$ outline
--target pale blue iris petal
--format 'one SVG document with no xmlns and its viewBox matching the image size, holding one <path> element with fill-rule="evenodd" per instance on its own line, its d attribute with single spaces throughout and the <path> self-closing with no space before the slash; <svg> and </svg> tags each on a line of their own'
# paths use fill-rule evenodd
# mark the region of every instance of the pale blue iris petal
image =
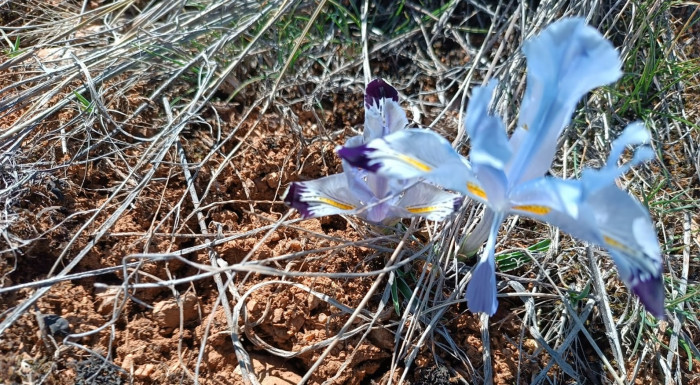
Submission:
<svg viewBox="0 0 700 385">
<path fill-rule="evenodd" d="M 346 179 L 347 188 L 353 192 L 353 195 L 363 202 L 367 202 L 375 195 L 367 184 L 366 181 L 367 176 L 370 175 L 367 171 L 352 167 L 347 161 L 342 161 L 343 172 L 342 174 Z"/>
<path fill-rule="evenodd" d="M 649 143 L 651 139 L 650 133 L 642 122 L 635 122 L 628 125 L 618 137 L 613 141 L 611 150 L 607 160 L 607 167 L 614 167 L 627 146 L 632 145 L 640 145 Z"/>
<path fill-rule="evenodd" d="M 600 245 L 608 248 L 623 247 L 634 261 L 633 263 L 641 270 L 657 276 L 661 268 L 661 256 L 660 249 L 656 240 L 656 232 L 646 209 L 636 200 L 627 193 L 612 185 L 595 192 L 587 197 L 585 204 L 595 216 L 595 221 L 602 235 L 607 238 Z"/>
<path fill-rule="evenodd" d="M 453 149 L 448 141 L 436 133 L 431 131 L 414 129 L 405 129 L 355 148 L 341 147 L 335 148 L 338 155 L 349 162 L 352 166 L 360 167 L 390 178 L 402 179 L 423 178 L 448 189 L 466 193 L 466 181 L 473 177 L 471 171 L 460 155 Z"/>
<path fill-rule="evenodd" d="M 381 175 L 373 173 L 367 173 L 366 178 L 365 176 L 366 185 L 375 197 L 382 199 L 394 193 L 397 193 L 401 191 L 401 189 L 391 189 L 390 183 L 389 179 Z"/>
<path fill-rule="evenodd" d="M 381 137 L 389 133 L 402 128 L 408 123 L 404 112 L 398 104 L 398 93 L 395 88 L 380 78 L 376 78 L 367 84 L 365 91 L 365 126 L 363 136 L 365 142 Z"/>
<path fill-rule="evenodd" d="M 389 190 L 393 192 L 402 191 L 419 180 L 418 178 L 408 179 L 404 179 L 386 178 L 388 181 L 389 186 Z"/>
<path fill-rule="evenodd" d="M 511 146 L 515 151 L 507 168 L 509 181 L 511 187 L 545 175 L 551 166 L 557 147 L 559 137 L 559 133 L 546 133 L 543 135 L 533 130 L 540 128 L 537 126 L 528 126 L 528 130 L 518 127 L 512 136 L 510 142 Z M 569 123 L 572 111 L 565 111 L 557 107 L 553 107 L 551 113 L 547 116 L 548 122 L 544 123 L 562 128 Z M 521 114 L 525 110 L 521 109 Z"/>
<path fill-rule="evenodd" d="M 597 225 L 603 238 L 602 246 L 609 250 L 617 266 L 621 278 L 638 296 L 649 312 L 659 318 L 664 318 L 664 291 L 661 275 L 663 270 L 661 253 L 657 240 L 656 232 L 647 210 L 637 201 L 628 194 L 612 185 L 589 196 L 586 201 L 586 208 L 594 214 Z"/>
<path fill-rule="evenodd" d="M 588 191 L 585 176 L 580 180 L 563 180 L 556 178 L 541 178 L 520 186 L 512 193 L 510 198 L 511 212 L 541 220 L 557 227 L 579 239 L 605 247 L 610 247 L 610 242 L 606 241 L 606 237 L 625 245 L 629 250 L 636 250 L 639 255 L 645 254 L 651 257 L 639 263 L 644 263 L 644 270 L 650 272 L 660 267 L 661 257 L 654 229 L 647 211 L 642 205 L 625 192 L 617 188 L 612 180 L 608 186 L 598 188 L 594 191 Z"/>
<path fill-rule="evenodd" d="M 591 169 L 583 169 L 581 180 L 586 183 L 586 189 L 590 194 L 594 193 L 597 189 L 605 187 L 615 183 L 614 180 L 626 172 L 631 168 L 643 162 L 649 161 L 655 157 L 653 150 L 647 146 L 635 148 L 632 159 L 621 166 L 617 166 L 618 161 L 627 146 L 641 145 L 650 142 L 650 135 L 643 123 L 636 122 L 627 126 L 620 136 L 613 142 L 611 151 L 608 157 L 607 162 L 602 168 L 597 170 Z"/>
<path fill-rule="evenodd" d="M 393 204 L 395 199 L 383 200 L 378 200 L 377 198 L 373 198 L 361 209 L 355 214 L 366 221 L 377 223 L 381 223 L 387 221 L 392 221 L 401 217 L 393 215 Z"/>
<path fill-rule="evenodd" d="M 363 137 L 363 144 L 377 138 L 383 137 L 383 119 L 381 115 L 381 111 L 379 109 L 375 104 L 370 107 L 366 107 L 365 111 L 365 115 Z M 347 142 L 345 146 L 348 146 Z"/>
<path fill-rule="evenodd" d="M 470 197 L 484 201 L 495 211 L 507 211 L 508 207 L 508 202 L 507 198 L 508 192 L 508 181 L 505 174 L 502 169 L 495 168 L 489 165 L 474 165 L 472 169 L 475 175 L 479 185 L 485 194 L 485 197 L 475 196 L 475 190 L 469 188 L 467 192 Z"/>
<path fill-rule="evenodd" d="M 499 169 L 504 169 L 512 154 L 505 127 L 502 120 L 498 117 L 489 114 L 489 106 L 494 90 L 497 85 L 497 81 L 491 80 L 486 87 L 475 87 L 466 112 L 465 127 L 471 141 L 471 146 L 469 158 L 472 165 L 483 164 Z"/>
<path fill-rule="evenodd" d="M 634 151 L 633 158 L 618 168 L 617 163 L 621 156 L 627 146 L 631 146 L 647 144 L 651 141 L 650 134 L 642 122 L 636 122 L 627 126 L 620 136 L 613 142 L 611 151 L 608 157 L 606 165 L 600 171 L 605 174 L 605 178 L 616 178 L 625 173 L 632 167 L 644 162 L 654 159 L 655 155 L 652 149 L 648 147 L 637 147 Z"/>
<path fill-rule="evenodd" d="M 584 18 L 569 18 L 554 23 L 549 26 L 537 37 L 529 40 L 524 44 L 523 51 L 527 59 L 528 73 L 528 83 L 531 77 L 539 85 L 545 85 L 554 86 L 560 95 L 572 94 L 576 101 L 592 89 L 614 82 L 622 75 L 619 55 L 610 41 L 605 38 L 598 30 L 586 24 Z M 534 102 L 530 99 L 523 102 Z"/>
<path fill-rule="evenodd" d="M 344 146 L 349 147 L 356 147 L 361 145 L 364 143 L 364 139 L 362 135 L 358 135 L 350 138 L 346 140 Z"/>
<path fill-rule="evenodd" d="M 629 255 L 620 252 L 614 249 L 608 249 L 611 256 L 617 267 L 620 277 L 625 283 L 640 300 L 648 312 L 659 319 L 665 319 L 665 292 L 661 269 L 657 275 L 650 275 L 646 272 L 636 269 L 635 264 L 631 264 Z"/>
<path fill-rule="evenodd" d="M 510 212 L 516 214 L 540 220 L 560 228 L 563 231 L 581 240 L 596 244 L 600 243 L 602 239 L 593 218 L 582 212 L 585 208 L 583 207 L 585 195 L 584 186 L 579 180 L 564 180 L 548 177 L 542 177 L 518 186 L 510 195 Z"/>
<path fill-rule="evenodd" d="M 361 199 L 369 197 L 360 197 L 357 190 L 348 189 L 347 178 L 344 174 L 337 174 L 314 180 L 303 182 L 293 182 L 285 193 L 283 197 L 284 202 L 290 206 L 298 210 L 304 218 L 310 218 L 338 214 L 351 214 L 364 205 Z"/>
<path fill-rule="evenodd" d="M 468 284 L 466 294 L 467 303 L 469 310 L 475 313 L 482 312 L 491 315 L 495 314 L 498 306 L 495 270 L 495 246 L 499 228 L 504 219 L 503 213 L 496 212 L 491 227 L 487 243 L 476 266 L 472 271 L 472 276 Z"/>
<path fill-rule="evenodd" d="M 460 208 L 463 199 L 460 195 L 448 192 L 426 182 L 419 182 L 406 189 L 398 200 L 395 205 L 396 210 L 395 215 L 398 217 L 408 217 L 419 216 L 430 220 L 441 221 Z"/>
<path fill-rule="evenodd" d="M 468 284 L 466 294 L 467 304 L 470 311 L 474 313 L 486 313 L 490 316 L 495 314 L 498 306 L 496 282 L 495 269 L 495 264 L 494 249 L 484 250 L 484 253 L 488 253 L 488 257 L 485 261 L 480 261 L 476 267 L 472 271 L 472 277 Z"/>
<path fill-rule="evenodd" d="M 582 18 L 573 18 L 560 21 L 551 25 L 538 36 L 526 42 L 523 49 L 528 63 L 527 85 L 520 112 L 518 128 L 512 138 L 511 145 L 517 154 L 513 160 L 509 175 L 513 184 L 541 176 L 548 170 L 556 150 L 557 140 L 563 128 L 570 122 L 571 116 L 579 100 L 591 89 L 613 82 L 621 76 L 619 56 L 612 44 L 595 29 L 586 25 Z"/>
<path fill-rule="evenodd" d="M 406 216 L 421 216 L 430 219 L 441 220 L 461 206 L 461 197 L 418 180 L 419 175 L 412 177 L 402 174 L 391 178 L 381 173 L 369 173 L 366 162 L 372 160 L 366 156 L 373 153 L 381 155 L 381 151 L 376 151 L 365 145 L 367 141 L 387 144 L 381 138 L 398 131 L 402 131 L 408 123 L 405 113 L 398 103 L 398 91 L 381 79 L 375 79 L 367 85 L 365 96 L 366 117 L 364 134 L 349 138 L 342 149 L 354 155 L 342 160 L 343 173 L 307 182 L 292 182 L 283 196 L 284 202 L 291 207 L 297 209 L 304 218 L 338 214 L 353 214 L 370 222 L 383 223 L 394 221 Z M 390 156 L 424 172 L 430 172 L 435 168 L 407 155 L 399 154 L 392 150 Z M 453 151 L 446 156 L 462 168 L 470 168 L 460 156 Z M 438 161 L 446 157 L 433 155 L 434 160 Z M 364 164 L 357 164 L 356 158 L 362 158 Z M 405 192 L 406 187 L 416 185 Z M 362 170 L 357 166 L 366 166 Z M 373 172 L 377 167 L 370 168 Z"/>
<path fill-rule="evenodd" d="M 489 236 L 489 231 L 495 215 L 494 211 L 488 207 L 486 207 L 483 214 L 482 218 L 472 232 L 465 236 L 461 242 L 458 253 L 469 257 L 475 254 L 482 246 Z"/>
<path fill-rule="evenodd" d="M 405 112 L 398 103 L 391 100 L 386 100 L 384 106 L 384 119 L 385 123 L 384 132 L 384 136 L 398 131 L 404 129 L 408 125 L 408 121 Z"/>
<path fill-rule="evenodd" d="M 346 161 L 342 160 L 343 172 L 347 180 L 347 190 L 357 198 L 360 203 L 359 208 L 374 204 L 374 206 L 360 210 L 357 214 L 360 217 L 371 222 L 381 222 L 387 214 L 386 203 L 376 204 L 378 197 L 384 197 L 388 195 L 388 187 L 385 179 L 361 169 L 352 166 Z M 347 140 L 345 145 L 349 147 L 356 147 L 363 144 L 364 140 L 362 136 L 356 136 Z M 377 193 L 381 189 L 381 196 Z M 377 186 L 383 184 L 383 186 Z"/>
<path fill-rule="evenodd" d="M 400 130 L 404 128 L 408 125 L 408 121 L 405 112 L 398 103 L 390 99 L 383 98 L 379 100 L 379 105 L 373 104 L 365 109 L 365 123 L 363 135 L 365 143 L 370 141 Z"/>
<path fill-rule="evenodd" d="M 511 196 L 512 212 L 541 220 L 557 227 L 578 239 L 606 248 L 610 253 L 618 269 L 620 277 L 639 297 L 648 310 L 657 317 L 663 317 L 663 285 L 661 281 L 662 261 L 655 231 L 647 210 L 627 193 L 618 189 L 612 180 L 608 186 L 596 186 L 596 190 L 590 191 L 586 188 L 592 184 L 585 180 L 588 174 L 584 174 L 582 180 L 566 181 L 554 178 L 541 178 L 520 186 Z"/>
</svg>

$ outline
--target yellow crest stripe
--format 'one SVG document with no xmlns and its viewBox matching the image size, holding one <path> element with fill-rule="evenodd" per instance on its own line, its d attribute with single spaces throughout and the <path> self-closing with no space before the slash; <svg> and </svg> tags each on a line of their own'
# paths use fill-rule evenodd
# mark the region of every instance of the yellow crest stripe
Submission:
<svg viewBox="0 0 700 385">
<path fill-rule="evenodd" d="M 539 205 L 521 205 L 517 206 L 513 206 L 512 209 L 532 213 L 538 215 L 545 215 L 549 213 L 552 209 L 550 207 Z"/>
<path fill-rule="evenodd" d="M 605 235 L 603 237 L 605 243 L 609 246 L 613 248 L 627 252 L 631 252 L 630 248 L 625 245 L 617 240 L 609 236 Z"/>
<path fill-rule="evenodd" d="M 486 200 L 487 196 L 484 190 L 477 185 L 473 183 L 469 182 L 468 184 L 467 182 L 467 190 L 474 195 L 478 197 Z"/>
<path fill-rule="evenodd" d="M 405 208 L 410 212 L 416 214 L 422 214 L 432 212 L 438 209 L 440 207 L 434 206 L 427 206 L 423 207 L 409 207 Z"/>
<path fill-rule="evenodd" d="M 396 156 L 401 160 L 410 165 L 422 171 L 426 172 L 430 172 L 433 168 L 426 164 L 414 158 L 405 155 L 399 154 Z"/>
<path fill-rule="evenodd" d="M 328 198 L 322 197 L 318 197 L 317 200 L 321 202 L 332 206 L 343 210 L 351 210 L 355 209 L 355 207 L 351 205 L 345 204 Z"/>
</svg>

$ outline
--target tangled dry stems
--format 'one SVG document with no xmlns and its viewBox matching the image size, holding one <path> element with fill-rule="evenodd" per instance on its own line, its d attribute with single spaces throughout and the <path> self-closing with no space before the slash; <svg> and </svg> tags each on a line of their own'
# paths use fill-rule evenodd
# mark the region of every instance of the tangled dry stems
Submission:
<svg viewBox="0 0 700 385">
<path fill-rule="evenodd" d="M 697 72 L 679 77 L 663 68 L 691 60 L 678 38 L 670 10 L 658 2 L 639 8 L 633 2 L 543 2 L 533 8 L 508 2 L 451 2 L 438 13 L 412 2 L 403 3 L 409 20 L 401 28 L 390 6 L 363 1 L 357 14 L 334 19 L 319 11 L 325 8 L 338 17 L 353 6 L 302 1 L 211 1 L 196 3 L 122 0 L 91 7 L 30 1 L 24 5 L 0 4 L 3 38 L 9 47 L 2 65 L 0 160 L 4 283 L 37 244 L 74 222 L 44 279 L 1 285 L 2 294 L 30 288 L 31 294 L 3 312 L 0 336 L 58 283 L 92 277 L 99 287 L 113 289 L 114 303 L 110 320 L 94 330 L 69 336 L 55 353 L 58 358 L 70 347 L 91 351 L 79 338 L 113 331 L 129 301 L 144 304 L 135 293 L 157 286 L 182 299 L 184 285 L 213 280 L 219 297 L 203 321 L 208 331 L 222 306 L 243 375 L 255 371 L 248 355 L 253 347 L 281 357 L 295 357 L 310 351 L 322 352 L 302 376 L 307 380 L 337 344 L 359 336 L 358 346 L 378 326 L 393 332 L 393 349 L 389 381 L 407 382 L 410 371 L 404 370 L 428 349 L 438 362 L 448 362 L 463 381 L 484 382 L 494 377 L 489 341 L 498 328 L 482 318 L 483 361 L 475 363 L 447 325 L 457 314 L 470 269 L 454 258 L 461 236 L 477 223 L 481 210 L 468 204 L 454 219 L 441 225 L 415 222 L 389 233 L 346 219 L 365 239 L 352 241 L 312 231 L 290 216 L 259 215 L 268 224 L 249 231 L 226 231 L 208 215 L 235 202 L 219 195 L 221 175 L 241 173 L 242 161 L 253 149 L 245 143 L 268 114 L 275 114 L 293 137 L 298 151 L 279 168 L 303 169 L 302 151 L 315 143 L 333 143 L 342 132 L 326 124 L 323 112 L 339 91 L 360 93 L 368 79 L 398 67 L 406 76 L 391 77 L 415 123 L 448 134 L 458 148 L 468 148 L 461 122 L 471 87 L 495 76 L 501 80 L 497 109 L 512 125 L 525 84 L 523 56 L 518 52 L 524 40 L 564 15 L 584 15 L 616 42 L 631 73 L 643 74 L 622 84 L 629 88 L 611 88 L 591 94 L 562 142 L 561 161 L 552 171 L 564 177 L 576 175 L 584 165 L 600 165 L 623 123 L 640 116 L 652 128 L 660 158 L 657 166 L 638 168 L 621 183 L 651 206 L 667 257 L 669 300 L 674 301 L 668 325 L 649 324 L 638 302 L 614 279 L 610 261 L 599 251 L 578 243 L 554 229 L 512 218 L 498 248 L 520 251 L 533 262 L 500 277 L 504 295 L 522 301 L 507 310 L 520 324 L 518 367 L 544 354 L 547 358 L 531 381 L 587 381 L 591 372 L 605 371 L 603 378 L 621 384 L 659 371 L 665 383 L 679 383 L 688 376 L 687 348 L 697 357 L 698 297 L 690 269 L 698 252 L 697 220 L 692 217 L 698 198 L 698 126 L 688 126 L 698 111 L 687 111 L 685 83 L 697 87 Z M 347 315 L 335 335 L 296 352 L 273 346 L 250 331 L 258 321 L 248 319 L 245 299 L 267 285 L 296 287 Z M 19 234 L 13 229 L 59 209 L 48 207 L 35 214 L 21 208 L 33 190 L 60 198 L 64 190 L 101 192 L 105 198 L 84 210 L 70 213 L 50 227 Z M 310 272 L 296 269 L 301 263 L 360 246 L 383 257 L 383 267 L 355 273 Z M 295 280 L 299 277 L 367 278 L 367 292 L 355 308 Z M 330 242 L 330 246 L 256 259 L 263 245 L 278 229 L 293 229 Z M 139 204 L 139 196 L 172 189 L 156 206 L 162 215 L 144 232 L 115 231 L 114 225 Z M 122 237 L 138 239 L 143 250 L 122 255 L 120 265 L 76 271 L 96 247 Z M 218 253 L 230 241 L 249 238 L 256 241 L 241 261 L 229 265 Z M 144 269 L 150 263 L 162 268 L 176 260 L 200 272 L 184 277 L 161 277 Z M 195 366 L 185 363 L 179 342 L 180 369 L 190 381 L 198 382 L 209 333 L 200 342 Z M 274 200 L 261 201 L 243 185 L 246 209 L 251 215 L 278 202 L 283 178 L 278 179 Z M 193 126 L 206 131 L 207 149 L 194 153 L 188 143 Z M 392 290 L 408 271 L 416 274 L 410 296 L 397 296 Z M 91 182 L 89 168 L 108 167 L 117 179 Z M 532 238 L 553 240 L 547 252 L 531 254 Z M 100 284 L 100 277 L 121 271 L 122 284 Z M 218 99 L 238 104 L 234 113 L 214 106 Z M 581 356 L 592 350 L 603 365 L 599 369 Z M 77 169 L 85 173 L 82 186 L 66 176 Z M 351 363 L 357 348 L 348 355 L 335 378 Z M 528 338 L 538 342 L 533 352 L 522 346 Z M 206 253 L 209 264 L 194 262 L 197 253 Z M 225 125 L 226 113 L 237 117 L 229 130 Z M 391 316 L 394 301 L 400 305 L 401 317 Z M 593 295 L 574 300 L 573 296 L 590 289 Z M 655 73 L 643 72 L 652 57 Z M 608 338 L 602 343 L 595 335 L 603 330 Z M 406 243 L 420 238 L 421 248 Z"/>
</svg>

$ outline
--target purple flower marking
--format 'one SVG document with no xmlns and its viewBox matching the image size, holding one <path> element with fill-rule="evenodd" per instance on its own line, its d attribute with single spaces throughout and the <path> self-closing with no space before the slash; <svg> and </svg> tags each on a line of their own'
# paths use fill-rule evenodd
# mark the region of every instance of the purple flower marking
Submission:
<svg viewBox="0 0 700 385">
<path fill-rule="evenodd" d="M 354 147 L 342 147 L 336 152 L 339 156 L 354 166 L 372 172 L 376 172 L 380 166 L 378 162 L 374 162 L 374 164 L 370 164 L 371 158 L 367 155 L 375 150 L 364 145 Z"/>
<path fill-rule="evenodd" d="M 637 295 L 646 307 L 649 312 L 662 320 L 665 316 L 664 301 L 664 288 L 662 283 L 663 281 L 659 275 L 658 277 L 651 277 L 647 280 L 638 282 L 636 285 L 632 286 L 633 293 Z"/>
<path fill-rule="evenodd" d="M 366 88 L 365 97 L 365 104 L 366 108 L 370 108 L 374 105 L 379 106 L 382 99 L 389 99 L 395 102 L 399 102 L 398 94 L 397 90 L 393 87 L 388 84 L 381 78 L 377 78 L 369 83 Z"/>
<path fill-rule="evenodd" d="M 344 158 L 343 165 L 343 173 L 305 182 L 295 182 L 290 185 L 283 199 L 286 204 L 298 210 L 304 218 L 316 217 L 337 214 L 354 214 L 369 222 L 378 223 L 390 223 L 404 217 L 418 216 L 433 220 L 443 220 L 461 206 L 462 198 L 457 194 L 445 191 L 430 183 L 409 178 L 394 179 L 369 172 L 376 171 L 378 166 L 372 165 L 368 153 L 374 151 L 365 145 L 367 141 L 381 138 L 394 132 L 402 131 L 408 123 L 405 113 L 398 103 L 398 91 L 381 79 L 375 79 L 367 85 L 365 99 L 365 129 L 363 135 L 349 138 L 341 151 Z M 359 164 L 364 170 L 358 170 L 354 164 Z"/>
<path fill-rule="evenodd" d="M 309 203 L 300 199 L 301 195 L 307 192 L 307 188 L 305 187 L 303 183 L 296 182 L 292 182 L 289 187 L 287 192 L 283 199 L 285 203 L 289 206 L 295 209 L 300 213 L 302 217 L 307 218 L 312 216 Z"/>
</svg>

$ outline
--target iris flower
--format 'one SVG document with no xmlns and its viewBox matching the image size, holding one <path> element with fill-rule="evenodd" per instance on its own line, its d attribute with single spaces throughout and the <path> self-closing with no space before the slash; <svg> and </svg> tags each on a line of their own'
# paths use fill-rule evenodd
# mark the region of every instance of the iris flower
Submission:
<svg viewBox="0 0 700 385">
<path fill-rule="evenodd" d="M 361 146 L 338 148 L 336 153 L 352 165 L 392 178 L 421 178 L 466 195 L 485 204 L 494 214 L 486 246 L 475 267 L 466 294 L 469 310 L 493 315 L 497 309 L 494 250 L 499 227 L 509 214 L 522 215 L 550 223 L 577 238 L 606 248 L 616 264 L 620 277 L 640 299 L 650 313 L 659 318 L 664 318 L 664 292 L 662 278 L 662 259 L 655 230 L 647 210 L 627 193 L 617 188 L 615 179 L 633 166 L 654 156 L 651 149 L 641 145 L 649 142 L 650 136 L 642 123 L 632 123 L 613 144 L 606 164 L 598 170 L 584 168 L 580 179 L 566 180 L 545 175 L 555 155 L 557 141 L 564 127 L 569 124 L 578 101 L 591 89 L 616 81 L 620 76 L 620 59 L 612 44 L 580 18 L 561 20 L 549 26 L 537 37 L 525 43 L 523 50 L 528 62 L 527 84 L 516 130 L 509 139 L 502 119 L 489 114 L 489 105 L 497 82 L 492 80 L 487 86 L 474 88 L 464 123 L 472 143 L 468 162 L 457 153 L 444 138 L 432 132 L 423 130 L 404 130 L 369 142 Z M 617 162 L 628 145 L 636 146 L 632 160 L 618 167 Z"/>
<path fill-rule="evenodd" d="M 291 207 L 297 209 L 304 218 L 317 217 L 336 214 L 354 214 L 369 222 L 388 224 L 401 218 L 419 216 L 432 220 L 442 220 L 460 207 L 463 199 L 460 195 L 445 191 L 429 183 L 415 179 L 392 179 L 350 166 L 348 162 L 342 161 L 343 172 L 315 180 L 291 183 L 283 198 L 285 203 Z M 345 146 L 349 148 L 353 148 L 375 139 L 403 130 L 408 123 L 405 113 L 398 103 L 398 91 L 381 79 L 375 79 L 367 85 L 365 96 L 365 128 L 363 134 L 348 139 Z"/>
</svg>

